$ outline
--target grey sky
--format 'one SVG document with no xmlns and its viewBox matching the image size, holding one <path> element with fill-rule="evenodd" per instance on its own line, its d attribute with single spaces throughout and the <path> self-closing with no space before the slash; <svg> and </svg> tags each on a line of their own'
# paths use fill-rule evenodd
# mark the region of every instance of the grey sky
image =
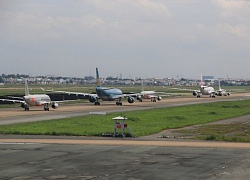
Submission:
<svg viewBox="0 0 250 180">
<path fill-rule="evenodd" d="M 130 78 L 137 77 L 174 77 L 178 75 L 182 77 L 199 78 L 201 73 L 205 75 L 211 75 L 222 78 L 230 77 L 241 78 L 250 78 L 250 0 L 138 0 L 29 0 L 0 0 L 0 74 L 4 73 L 8 74 L 13 73 L 36 75 L 54 75 L 80 77 L 87 75 L 95 75 L 95 67 L 99 67 L 101 77 L 114 76 L 121 76 Z"/>
</svg>

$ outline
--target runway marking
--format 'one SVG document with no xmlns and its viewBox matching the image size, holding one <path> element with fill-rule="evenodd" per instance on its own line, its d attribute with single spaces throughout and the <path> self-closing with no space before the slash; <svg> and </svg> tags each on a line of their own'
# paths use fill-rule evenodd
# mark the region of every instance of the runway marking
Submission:
<svg viewBox="0 0 250 180">
<path fill-rule="evenodd" d="M 226 142 L 208 142 L 200 141 L 202 142 L 196 141 L 154 141 L 152 140 L 148 141 L 142 140 L 144 141 L 136 140 L 125 140 L 123 139 L 119 140 L 113 139 L 115 140 L 84 140 L 64 139 L 0 139 L 0 143 L 25 143 L 23 144 L 31 143 L 52 144 L 67 144 L 88 145 L 102 145 L 123 146 L 127 145 L 136 146 L 154 146 L 185 147 L 190 147 L 211 148 L 221 148 L 246 149 L 250 149 L 250 143 L 246 143 Z"/>
<path fill-rule="evenodd" d="M 28 144 L 39 144 L 37 143 L 33 143 L 19 142 L 0 142 L 0 144 L 23 144 L 21 145 Z"/>
</svg>

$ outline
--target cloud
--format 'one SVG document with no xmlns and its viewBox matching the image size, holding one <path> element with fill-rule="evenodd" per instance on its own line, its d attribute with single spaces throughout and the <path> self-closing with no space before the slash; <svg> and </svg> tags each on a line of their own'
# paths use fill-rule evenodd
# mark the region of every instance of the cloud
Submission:
<svg viewBox="0 0 250 180">
<path fill-rule="evenodd" d="M 45 64 L 48 63 L 59 67 L 55 70 L 68 68 L 67 73 L 77 73 L 89 72 L 90 67 L 94 69 L 97 63 L 105 68 L 107 64 L 119 65 L 123 64 L 123 70 L 128 74 L 142 75 L 146 73 L 140 67 L 143 63 L 146 69 L 153 69 L 147 72 L 148 76 L 160 74 L 164 77 L 166 73 L 171 74 L 181 73 L 200 74 L 200 61 L 207 62 L 204 68 L 213 69 L 219 59 L 223 59 L 222 64 L 228 60 L 232 61 L 249 57 L 249 45 L 250 26 L 249 21 L 250 13 L 248 1 L 242 2 L 216 0 L 208 1 L 193 0 L 187 1 L 143 0 L 76 0 L 72 1 L 64 0 L 39 0 L 35 1 L 25 0 L 23 1 L 5 1 L 4 5 L 0 7 L 0 34 L 2 51 L 1 58 L 13 64 L 20 59 L 30 60 L 34 65 L 34 59 Z M 158 72 L 153 71 L 155 64 L 160 64 Z M 103 72 L 111 73 L 110 67 Z M 70 63 L 73 68 L 72 72 L 69 69 Z M 121 69 L 111 70 L 118 73 Z M 133 62 L 133 67 L 130 66 L 128 62 Z M 69 62 L 66 67 L 63 61 Z"/>
<path fill-rule="evenodd" d="M 228 19 L 226 20 L 231 20 L 233 24 L 235 22 L 234 20 L 236 19 L 241 22 L 243 21 L 247 23 L 250 15 L 250 1 L 248 0 L 213 0 L 212 3 L 218 10 L 220 16 L 223 20 Z"/>
<path fill-rule="evenodd" d="M 201 31 L 201 34 L 211 35 L 216 34 L 220 36 L 224 36 L 228 35 L 232 36 L 230 35 L 236 36 L 240 38 L 250 38 L 250 26 L 245 24 L 241 24 L 237 25 L 234 26 L 227 23 L 219 23 L 214 26 L 209 27 L 202 24 L 196 24 L 197 28 Z"/>
<path fill-rule="evenodd" d="M 169 13 L 169 12 L 165 4 L 158 1 L 148 0 L 115 0 L 117 1 L 111 0 L 104 0 L 106 1 L 100 0 L 87 0 L 88 3 L 94 5 L 99 9 L 107 11 L 113 10 L 114 11 L 123 11 L 123 9 L 129 10 L 127 9 L 135 8 L 139 11 L 144 12 L 152 11 L 153 12 Z"/>
<path fill-rule="evenodd" d="M 2 21 L 2 27 L 0 31 L 4 31 L 5 37 L 10 39 L 15 35 L 16 40 L 32 42 L 33 41 L 40 41 L 62 39 L 68 37 L 79 39 L 84 39 L 93 36 L 96 38 L 101 38 L 111 37 L 121 41 L 129 41 L 141 37 L 148 37 L 157 29 L 157 24 L 161 24 L 169 18 L 170 14 L 165 4 L 149 0 L 132 0 L 134 1 L 120 0 L 115 1 L 111 0 L 104 1 L 96 0 L 87 1 L 89 8 L 93 8 L 93 11 L 80 12 L 82 8 L 76 8 L 75 12 L 71 15 L 60 13 L 66 8 L 58 9 L 55 5 L 51 4 L 49 8 L 45 5 L 40 7 L 40 9 L 46 9 L 45 13 L 39 11 L 38 13 L 30 12 L 26 10 L 22 12 L 7 11 L 1 11 L 0 14 Z M 79 3 L 82 7 L 83 5 L 82 1 L 76 1 L 75 7 Z M 54 14 L 47 10 L 48 9 L 55 9 Z M 29 4 L 32 8 L 35 5 Z"/>
<path fill-rule="evenodd" d="M 230 10 L 244 8 L 242 7 L 248 6 L 249 8 L 249 1 L 247 0 L 212 0 L 213 3 L 219 7 L 225 10 Z"/>
</svg>

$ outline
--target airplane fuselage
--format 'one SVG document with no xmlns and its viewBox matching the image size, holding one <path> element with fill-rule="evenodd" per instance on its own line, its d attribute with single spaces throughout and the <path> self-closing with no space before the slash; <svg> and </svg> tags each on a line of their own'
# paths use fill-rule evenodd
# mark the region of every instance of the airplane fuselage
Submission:
<svg viewBox="0 0 250 180">
<path fill-rule="evenodd" d="M 216 94 L 218 96 L 229 96 L 231 94 L 225 91 L 227 90 L 221 89 L 217 91 Z"/>
<path fill-rule="evenodd" d="M 210 95 L 215 92 L 213 87 L 202 86 L 201 88 L 200 86 L 200 90 L 202 94 L 203 95 Z"/>
<path fill-rule="evenodd" d="M 120 99 L 123 95 L 122 91 L 120 89 L 114 88 L 108 88 L 96 87 L 96 92 L 99 98 L 103 100 L 104 101 L 113 101 L 120 97 Z"/>
<path fill-rule="evenodd" d="M 44 102 L 50 102 L 51 100 L 49 96 L 45 94 L 40 94 L 38 95 L 28 95 L 24 96 L 24 100 L 28 105 L 33 106 L 43 106 L 44 104 Z"/>
<path fill-rule="evenodd" d="M 155 92 L 153 91 L 142 91 L 141 94 L 142 94 L 142 98 L 147 99 L 152 99 L 150 98 L 155 97 Z"/>
</svg>

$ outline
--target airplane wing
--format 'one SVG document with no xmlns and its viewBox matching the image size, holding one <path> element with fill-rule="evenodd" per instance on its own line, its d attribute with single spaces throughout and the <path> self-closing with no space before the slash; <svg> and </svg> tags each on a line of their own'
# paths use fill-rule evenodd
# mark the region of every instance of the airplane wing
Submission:
<svg viewBox="0 0 250 180">
<path fill-rule="evenodd" d="M 155 91 L 155 95 L 158 96 L 164 97 L 165 95 L 165 97 L 170 96 L 179 96 L 181 95 L 177 93 L 173 93 L 161 92 Z"/>
<path fill-rule="evenodd" d="M 215 91 L 209 91 L 209 94 L 215 94 Z"/>
<path fill-rule="evenodd" d="M 97 94 L 87 93 L 76 92 L 64 91 L 56 91 L 52 89 L 53 90 L 46 90 L 42 88 L 41 88 L 43 91 L 48 92 L 62 93 L 70 95 L 73 94 L 77 96 L 80 95 L 87 96 L 98 97 Z"/>
<path fill-rule="evenodd" d="M 196 91 L 192 89 L 180 88 L 169 88 L 172 89 L 177 90 L 190 91 Z"/>
<path fill-rule="evenodd" d="M 52 104 L 54 102 L 48 101 L 39 101 L 40 106 L 41 105 L 48 104 Z"/>
<path fill-rule="evenodd" d="M 111 98 L 116 99 L 124 98 L 125 97 L 130 97 L 125 94 L 122 95 L 112 95 Z"/>
<path fill-rule="evenodd" d="M 141 95 L 141 93 L 140 93 L 130 92 L 132 93 L 124 94 L 122 95 L 125 97 L 136 97 Z"/>
<path fill-rule="evenodd" d="M 158 96 L 164 97 L 177 96 L 181 96 L 179 94 L 173 93 L 159 92 L 156 91 L 155 93 L 150 96 L 153 97 L 160 97 Z M 131 94 L 124 94 L 126 98 L 127 97 L 139 97 L 145 95 L 142 93 L 137 93 L 131 92 Z"/>
<path fill-rule="evenodd" d="M 9 98 L 18 99 L 23 100 L 23 97 L 19 97 L 11 96 L 6 96 Z"/>
<path fill-rule="evenodd" d="M 198 93 L 201 93 L 201 91 L 199 90 L 192 90 Z"/>
<path fill-rule="evenodd" d="M 16 103 L 25 103 L 25 101 L 23 100 L 18 100 L 4 99 L 0 99 L 0 101 L 6 101 Z"/>
</svg>

